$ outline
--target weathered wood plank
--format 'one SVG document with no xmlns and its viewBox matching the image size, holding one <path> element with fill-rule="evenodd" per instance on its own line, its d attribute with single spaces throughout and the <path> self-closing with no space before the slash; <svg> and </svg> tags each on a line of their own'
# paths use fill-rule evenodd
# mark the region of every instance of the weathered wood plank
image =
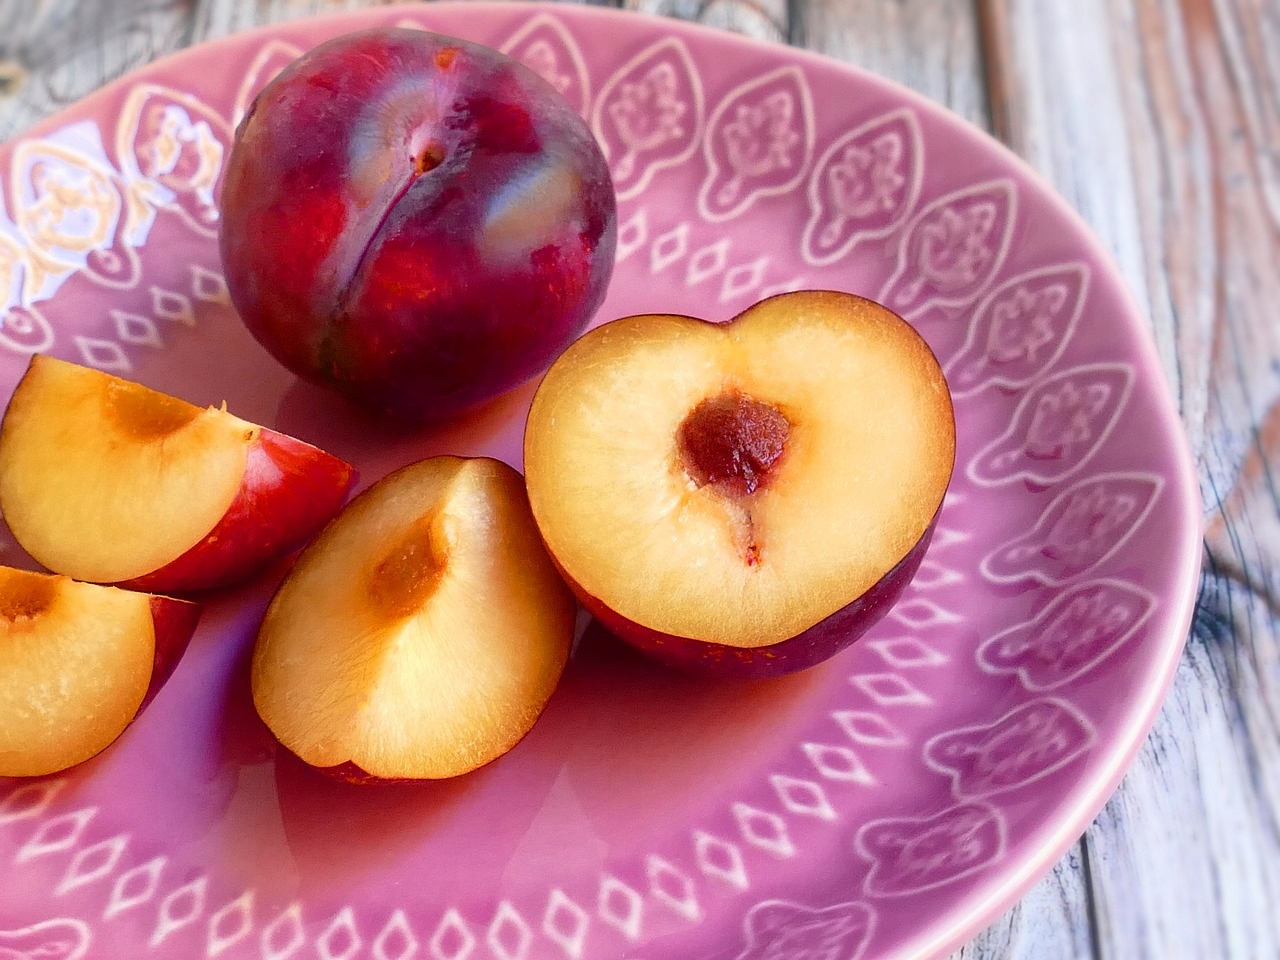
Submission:
<svg viewBox="0 0 1280 960">
<path fill-rule="evenodd" d="M 223 0 L 194 0 L 193 21 L 193 42 L 200 42 L 215 39 L 258 26 L 300 19 L 313 15 L 380 6 L 386 6 L 403 0 L 253 0 L 249 2 L 227 2 Z"/>
<path fill-rule="evenodd" d="M 1087 900 L 1082 884 L 1084 849 L 1079 845 L 1008 912 L 970 943 L 953 955 L 952 960 L 1089 960 L 1096 956 L 1093 951 Z"/>
<path fill-rule="evenodd" d="M 1209 517 L 1205 587 L 1196 625 L 1169 701 L 1131 773 L 1088 835 L 1100 957 L 1263 957 L 1280 956 L 1280 839 L 1275 818 L 1280 802 L 1280 549 L 1276 475 L 1280 469 L 1279 330 L 1272 307 L 1280 293 L 1276 142 L 1280 144 L 1279 30 L 1262 5 L 1224 0 L 1128 0 L 1124 3 L 996 0 L 984 5 L 994 119 L 1004 138 L 1043 172 L 1088 220 L 1112 252 L 1148 316 L 1199 462 Z M 1253 430 L 1271 408 L 1266 429 Z"/>
<path fill-rule="evenodd" d="M 989 126 L 981 38 L 972 4 L 947 0 L 904 0 L 888 3 L 881 0 L 810 0 L 795 4 L 790 28 L 793 42 L 898 81 L 984 128 Z"/>
<path fill-rule="evenodd" d="M 706 26 L 729 30 L 764 41 L 785 42 L 791 39 L 790 4 L 785 0 L 624 0 L 620 5 L 625 9 L 701 23 Z"/>
<path fill-rule="evenodd" d="M 6 139 L 74 102 L 105 83 L 190 43 L 190 0 L 120 0 L 110 3 L 87 3 L 77 0 L 8 0 L 0 5 L 0 140 Z"/>
</svg>

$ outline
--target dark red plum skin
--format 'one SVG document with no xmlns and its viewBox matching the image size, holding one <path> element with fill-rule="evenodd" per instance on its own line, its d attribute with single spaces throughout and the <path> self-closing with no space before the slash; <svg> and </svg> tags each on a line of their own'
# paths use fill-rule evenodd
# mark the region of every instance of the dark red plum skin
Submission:
<svg viewBox="0 0 1280 960">
<path fill-rule="evenodd" d="M 202 614 L 203 610 L 200 604 L 166 596 L 152 596 L 149 601 L 155 639 L 155 648 L 152 675 L 142 701 L 137 710 L 138 715 L 150 703 L 172 674 L 189 645 Z"/>
<path fill-rule="evenodd" d="M 837 611 L 793 637 L 771 645 L 753 648 L 741 648 L 664 633 L 637 623 L 609 609 L 566 576 L 583 607 L 615 636 L 669 667 L 688 673 L 715 677 L 757 679 L 777 677 L 813 667 L 838 654 L 858 640 L 890 611 L 916 574 L 930 544 L 937 521 L 937 514 L 912 548 L 868 590 Z"/>
<path fill-rule="evenodd" d="M 530 69 L 486 46 L 416 30 L 378 28 L 338 37 L 298 59 L 259 93 L 237 132 L 222 185 L 220 251 L 231 299 L 249 331 L 277 360 L 300 377 L 335 390 L 379 414 L 412 421 L 442 421 L 539 375 L 585 327 L 603 299 L 614 262 L 617 205 L 606 162 L 588 128 L 566 100 Z"/>
<path fill-rule="evenodd" d="M 201 541 L 160 569 L 116 585 L 129 589 L 186 596 L 232 585 L 250 578 L 312 538 L 342 507 L 358 480 L 358 472 L 349 464 L 296 438 L 263 428 L 258 441 L 248 451 L 244 480 L 223 517 Z"/>
</svg>

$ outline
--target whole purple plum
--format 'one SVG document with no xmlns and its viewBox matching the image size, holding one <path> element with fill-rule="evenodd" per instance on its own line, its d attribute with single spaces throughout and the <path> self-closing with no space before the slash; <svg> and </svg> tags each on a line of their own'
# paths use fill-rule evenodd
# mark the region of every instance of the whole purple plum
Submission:
<svg viewBox="0 0 1280 960">
<path fill-rule="evenodd" d="M 382 414 L 413 421 L 439 421 L 491 398 L 540 373 L 582 331 L 603 298 L 613 266 L 617 230 L 615 196 L 606 162 L 588 128 L 564 98 L 531 70 L 499 52 L 471 42 L 417 30 L 378 28 L 337 37 L 297 59 L 258 95 L 236 133 L 222 188 L 220 252 L 232 301 L 251 334 L 288 369 Z"/>
</svg>

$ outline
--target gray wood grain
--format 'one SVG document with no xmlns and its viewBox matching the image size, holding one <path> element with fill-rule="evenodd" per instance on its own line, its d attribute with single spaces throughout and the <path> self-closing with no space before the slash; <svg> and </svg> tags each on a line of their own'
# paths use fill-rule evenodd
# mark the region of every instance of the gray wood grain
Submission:
<svg viewBox="0 0 1280 960">
<path fill-rule="evenodd" d="M 6 139 L 70 104 L 105 83 L 190 43 L 190 16 L 188 4 L 171 0 L 120 0 L 102 5 L 75 0 L 7 0 L 0 4 L 0 139 Z"/>
<path fill-rule="evenodd" d="M 776 42 L 794 42 L 788 0 L 622 0 L 622 8 L 655 15 L 668 16 L 734 32 L 760 40 Z"/>
<path fill-rule="evenodd" d="M 798 44 L 902 83 L 984 128 L 989 126 L 980 33 L 973 5 L 952 0 L 906 0 L 897 3 L 878 0 L 807 0 L 794 6 L 792 29 Z"/>
<path fill-rule="evenodd" d="M 1086 887 L 1094 893 L 1097 955 L 1104 957 L 1280 957 L 1280 862 L 1276 816 L 1280 805 L 1280 531 L 1276 478 L 1280 467 L 1280 367 L 1280 326 L 1271 307 L 1280 291 L 1276 145 L 1280 140 L 1276 63 L 1280 63 L 1280 17 L 1274 7 L 1248 3 L 1075 0 L 998 0 L 985 5 L 994 118 L 1004 139 L 1041 171 L 1089 222 L 1113 254 L 1147 314 L 1200 466 L 1207 519 L 1207 561 L 1199 612 L 1173 690 L 1148 742 L 1121 787 L 1085 839 L 1091 853 Z"/>
<path fill-rule="evenodd" d="M 264 24 L 281 23 L 320 14 L 370 7 L 391 5 L 387 0 L 255 0 L 251 2 L 231 3 L 220 0 L 194 0 L 191 16 L 193 38 L 198 42 L 214 39 Z"/>
</svg>

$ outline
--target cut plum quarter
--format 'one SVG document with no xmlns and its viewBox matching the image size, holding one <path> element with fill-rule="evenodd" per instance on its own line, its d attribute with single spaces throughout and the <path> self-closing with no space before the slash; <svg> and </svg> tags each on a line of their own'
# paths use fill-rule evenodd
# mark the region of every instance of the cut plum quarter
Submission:
<svg viewBox="0 0 1280 960">
<path fill-rule="evenodd" d="M 0 426 L 0 507 L 13 535 L 37 562 L 54 571 L 85 581 L 119 584 L 160 593 L 184 593 L 224 586 L 246 578 L 308 539 L 340 509 L 356 479 L 355 469 L 340 459 L 304 442 L 241 419 L 218 407 L 204 408 L 101 371 L 42 355 L 35 355 L 12 397 Z"/>
<path fill-rule="evenodd" d="M 187 647 L 199 619 L 200 607 L 187 601 L 76 581 L 64 576 L 0 567 L 0 776 L 45 776 L 91 759 L 116 741 L 164 683 Z"/>
<path fill-rule="evenodd" d="M 281 744 L 308 764 L 349 780 L 443 779 L 471 771 L 509 751 L 533 726 L 559 681 L 572 645 L 577 606 L 538 538 L 520 473 L 495 460 L 439 457 L 402 467 L 360 494 L 302 552 L 269 605 L 258 635 L 252 663 L 252 691 L 256 710 Z"/>
<path fill-rule="evenodd" d="M 576 341 L 552 366 L 535 395 L 525 434 L 525 470 L 532 511 L 549 552 L 587 610 L 620 637 L 673 666 L 724 675 L 771 676 L 812 666 L 846 647 L 883 616 L 911 579 L 924 554 L 953 471 L 955 452 L 954 414 L 947 385 L 932 350 L 908 323 L 877 303 L 837 291 L 800 291 L 766 299 L 724 324 L 671 315 L 633 316 L 605 324 Z"/>
</svg>

